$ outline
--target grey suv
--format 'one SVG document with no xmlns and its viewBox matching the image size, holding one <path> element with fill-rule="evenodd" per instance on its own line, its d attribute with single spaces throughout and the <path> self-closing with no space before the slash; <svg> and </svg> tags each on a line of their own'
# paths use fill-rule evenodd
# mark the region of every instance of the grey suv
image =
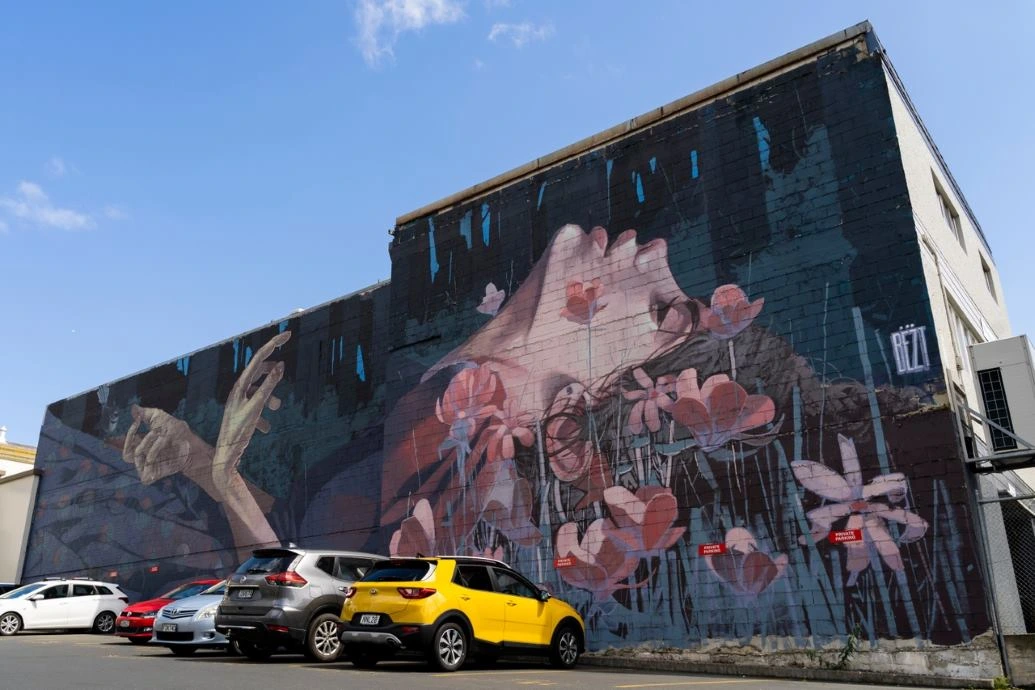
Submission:
<svg viewBox="0 0 1035 690">
<path fill-rule="evenodd" d="M 336 661 L 343 647 L 337 633 L 340 614 L 348 587 L 362 576 L 375 561 L 385 560 L 382 556 L 358 552 L 304 549 L 293 547 L 259 549 L 230 576 L 226 592 L 215 617 L 215 629 L 230 638 L 244 655 L 252 659 L 265 659 L 278 650 L 301 651 L 314 660 L 324 662 Z"/>
</svg>

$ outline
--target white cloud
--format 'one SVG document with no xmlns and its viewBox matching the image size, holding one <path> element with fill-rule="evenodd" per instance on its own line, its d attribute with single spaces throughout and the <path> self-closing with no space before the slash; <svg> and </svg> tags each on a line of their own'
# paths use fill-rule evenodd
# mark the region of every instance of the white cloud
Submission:
<svg viewBox="0 0 1035 690">
<path fill-rule="evenodd" d="M 394 45 L 402 33 L 422 30 L 425 26 L 455 23 L 464 17 L 463 7 L 458 0 L 359 0 L 355 15 L 358 32 L 357 43 L 365 61 L 371 66 L 377 66 L 384 57 L 392 57 Z"/>
<path fill-rule="evenodd" d="M 5 212 L 8 216 L 36 226 L 69 230 L 91 229 L 96 224 L 90 215 L 69 209 L 54 206 L 38 184 L 24 180 L 18 184 L 16 193 L 12 196 L 0 196 L 0 211 Z"/>
<path fill-rule="evenodd" d="M 119 206 L 113 205 L 108 205 L 102 210 L 105 217 L 111 220 L 119 221 L 129 219 L 129 214 L 125 209 Z"/>
<path fill-rule="evenodd" d="M 494 23 L 488 35 L 490 41 L 509 38 L 516 47 L 520 48 L 529 43 L 537 41 L 543 41 L 553 35 L 555 29 L 551 23 L 536 25 L 529 22 L 524 22 L 519 24 L 499 23 Z"/>
<path fill-rule="evenodd" d="M 486 66 L 484 62 L 480 59 L 476 58 L 473 63 L 473 66 L 476 71 L 483 71 Z"/>
<path fill-rule="evenodd" d="M 5 221 L 0 220 L 0 234 L 5 233 L 8 231 L 8 226 Z"/>
<path fill-rule="evenodd" d="M 62 178 L 68 171 L 68 167 L 63 159 L 57 156 L 53 156 L 45 165 L 45 167 L 47 174 L 54 178 Z"/>
</svg>

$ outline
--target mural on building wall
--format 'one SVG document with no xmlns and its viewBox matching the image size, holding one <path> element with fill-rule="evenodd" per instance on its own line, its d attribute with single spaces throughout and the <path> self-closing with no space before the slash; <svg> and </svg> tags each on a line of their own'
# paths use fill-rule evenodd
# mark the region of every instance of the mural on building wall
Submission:
<svg viewBox="0 0 1035 690">
<path fill-rule="evenodd" d="M 455 552 L 505 558 L 584 612 L 591 648 L 649 642 L 678 646 L 737 640 L 769 649 L 823 645 L 855 633 L 865 638 L 963 643 L 988 630 L 951 415 L 944 407 L 944 385 L 921 266 L 880 63 L 847 49 L 651 127 L 451 209 L 400 225 L 392 241 L 392 282 L 51 406 L 41 433 L 38 456 L 44 469 L 25 577 L 76 572 L 114 579 L 141 595 L 188 576 L 228 572 L 256 545 L 284 541 L 403 554 Z"/>
<path fill-rule="evenodd" d="M 377 496 L 380 474 L 383 363 L 380 324 L 387 293 L 377 290 L 349 298 L 51 406 L 41 432 L 40 451 L 45 469 L 27 556 L 26 577 L 78 572 L 121 582 L 133 595 L 148 596 L 180 580 L 229 573 L 257 546 L 285 541 L 355 549 L 376 549 Z"/>
<path fill-rule="evenodd" d="M 748 90 L 477 199 L 397 228 L 393 245 L 392 350 L 389 369 L 403 381 L 390 394 L 381 500 L 382 539 L 394 555 L 454 551 L 503 557 L 572 602 L 587 616 L 592 647 L 648 642 L 679 646 L 727 640 L 775 649 L 843 640 L 852 633 L 869 640 L 904 638 L 948 644 L 963 643 L 988 630 L 951 417 L 945 409 L 937 347 L 923 337 L 931 318 L 880 66 L 846 50 L 757 91 Z M 850 113 L 870 113 L 865 125 Z"/>
</svg>

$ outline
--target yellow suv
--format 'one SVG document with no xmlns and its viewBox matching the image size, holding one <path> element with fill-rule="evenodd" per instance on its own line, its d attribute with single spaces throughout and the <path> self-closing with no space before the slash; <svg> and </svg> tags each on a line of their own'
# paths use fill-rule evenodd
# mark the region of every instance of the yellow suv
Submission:
<svg viewBox="0 0 1035 690">
<path fill-rule="evenodd" d="M 372 668 L 378 661 L 400 655 L 420 654 L 441 671 L 459 670 L 470 654 L 490 660 L 504 654 L 544 654 L 558 668 L 573 668 L 584 649 L 584 621 L 575 609 L 530 583 L 524 576 L 500 561 L 470 557 L 398 558 L 376 562 L 364 576 L 347 590 L 341 617 L 341 638 L 352 663 L 361 668 Z"/>
</svg>

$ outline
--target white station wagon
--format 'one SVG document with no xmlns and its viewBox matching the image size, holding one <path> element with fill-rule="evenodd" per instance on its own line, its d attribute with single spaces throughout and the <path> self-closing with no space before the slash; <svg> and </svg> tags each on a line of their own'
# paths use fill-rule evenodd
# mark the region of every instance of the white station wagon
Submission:
<svg viewBox="0 0 1035 690">
<path fill-rule="evenodd" d="M 90 629 L 98 633 L 110 633 L 114 630 L 117 614 L 128 602 L 128 598 L 116 584 L 87 580 L 69 579 L 43 581 L 23 586 L 0 596 L 0 636 L 11 636 L 22 630 L 51 629 Z"/>
</svg>

